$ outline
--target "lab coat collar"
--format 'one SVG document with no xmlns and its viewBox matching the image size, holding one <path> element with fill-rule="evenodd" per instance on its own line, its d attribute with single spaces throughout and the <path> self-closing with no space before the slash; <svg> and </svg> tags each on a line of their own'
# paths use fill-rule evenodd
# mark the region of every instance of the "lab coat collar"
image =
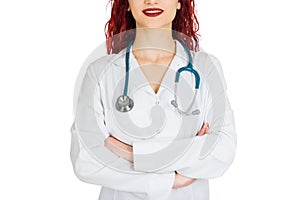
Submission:
<svg viewBox="0 0 300 200">
<path fill-rule="evenodd" d="M 188 63 L 188 58 L 187 53 L 186 53 L 184 48 L 178 40 L 174 39 L 174 40 L 176 44 L 176 53 L 174 57 L 170 66 L 170 67 L 174 70 L 180 69 L 179 68 L 187 65 Z M 124 67 L 125 69 L 125 61 L 126 51 L 127 47 L 123 49 L 117 54 L 113 54 L 110 61 L 115 65 L 120 67 Z M 130 69 L 132 69 L 136 67 L 138 67 L 137 62 L 132 52 L 132 47 L 131 45 L 129 59 Z"/>
<path fill-rule="evenodd" d="M 187 66 L 188 62 L 188 56 L 184 48 L 178 40 L 174 40 L 176 44 L 176 53 L 172 60 L 166 73 L 170 73 L 170 69 L 176 72 L 179 68 Z M 126 63 L 125 65 L 126 51 L 127 47 L 126 47 L 117 54 L 115 54 L 110 58 L 114 59 L 110 61 L 110 62 L 118 67 L 123 67 L 125 71 L 125 69 Z M 157 93 L 154 93 L 154 92 L 150 85 L 148 85 L 145 87 L 140 89 L 147 93 L 151 95 L 158 96 L 165 91 L 166 91 L 166 87 L 160 87 Z M 131 45 L 129 59 L 129 69 L 130 71 L 134 69 L 139 67 L 139 65 L 132 52 L 132 47 Z M 162 83 L 163 84 L 166 80 L 167 79 L 163 78 Z M 193 51 L 190 51 L 192 55 L 193 58 Z M 164 76 L 167 77 L 167 75 Z"/>
</svg>

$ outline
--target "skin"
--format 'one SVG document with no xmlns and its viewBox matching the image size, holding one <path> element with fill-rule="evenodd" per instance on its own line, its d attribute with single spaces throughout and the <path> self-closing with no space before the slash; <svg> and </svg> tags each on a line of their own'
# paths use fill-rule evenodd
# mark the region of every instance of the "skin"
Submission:
<svg viewBox="0 0 300 200">
<path fill-rule="evenodd" d="M 176 15 L 177 9 L 181 9 L 181 3 L 177 0 L 128 0 L 129 4 L 127 11 L 131 12 L 136 22 L 136 34 L 134 42 L 132 46 L 132 52 L 145 76 L 148 80 L 154 92 L 157 93 L 158 90 L 163 77 L 169 66 L 176 52 L 176 46 L 172 36 L 172 22 Z M 133 149 L 131 145 L 126 144 L 110 135 L 105 141 L 105 147 L 117 155 L 131 162 L 134 162 L 133 158 Z M 175 172 L 175 180 L 173 186 L 174 189 L 187 186 L 194 182 L 197 179 L 186 177 Z M 147 17 L 142 11 L 148 8 L 159 8 L 163 10 L 163 13 L 156 17 Z M 207 133 L 209 127 L 207 123 L 204 123 L 201 129 L 197 134 L 197 136 L 201 136 Z"/>
</svg>

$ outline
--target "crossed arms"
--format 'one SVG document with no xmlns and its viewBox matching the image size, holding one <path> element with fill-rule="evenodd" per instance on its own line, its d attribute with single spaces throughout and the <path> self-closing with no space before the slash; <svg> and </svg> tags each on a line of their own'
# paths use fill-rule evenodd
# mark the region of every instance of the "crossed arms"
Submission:
<svg viewBox="0 0 300 200">
<path fill-rule="evenodd" d="M 105 147 L 118 156 L 122 158 L 131 162 L 134 162 L 133 149 L 134 148 L 130 145 L 126 144 L 112 136 L 108 136 L 104 141 Z M 172 188 L 176 189 L 177 188 L 188 186 L 196 180 L 195 178 L 190 178 L 182 175 L 175 171 L 175 180 Z M 204 123 L 201 129 L 197 134 L 197 136 L 201 136 L 205 135 L 208 131 L 209 127 L 209 123 Z"/>
</svg>

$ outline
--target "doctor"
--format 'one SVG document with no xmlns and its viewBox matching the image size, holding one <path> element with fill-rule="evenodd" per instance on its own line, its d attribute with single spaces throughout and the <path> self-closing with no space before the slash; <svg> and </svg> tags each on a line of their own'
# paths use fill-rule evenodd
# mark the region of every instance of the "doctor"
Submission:
<svg viewBox="0 0 300 200">
<path fill-rule="evenodd" d="M 107 24 L 107 49 L 109 54 L 91 63 L 84 78 L 80 92 L 74 120 L 71 129 L 72 137 L 71 158 L 76 176 L 82 181 L 93 184 L 101 185 L 102 189 L 99 196 L 100 200 L 150 199 L 161 200 L 198 199 L 209 200 L 208 179 L 221 176 L 231 164 L 234 157 L 236 145 L 236 136 L 232 111 L 225 91 L 226 85 L 221 66 L 217 58 L 212 55 L 202 51 L 197 51 L 197 42 L 196 31 L 198 22 L 194 13 L 194 1 L 160 0 L 147 0 L 143 1 L 135 0 L 114 0 L 112 6 L 112 15 Z M 196 116 L 197 122 L 192 127 L 186 128 L 186 138 L 193 140 L 187 151 L 171 164 L 160 170 L 153 171 L 146 168 L 142 157 L 137 156 L 154 149 L 154 142 L 160 146 L 168 139 L 172 140 L 182 125 L 182 116 L 169 104 L 175 93 L 166 87 L 169 76 L 174 79 L 173 72 L 186 65 L 187 60 L 185 51 L 180 42 L 180 33 L 175 39 L 172 31 L 177 31 L 193 39 L 187 40 L 182 40 L 191 50 L 194 65 L 201 74 L 202 79 L 199 93 L 196 98 L 197 104 L 201 111 L 200 115 Z M 153 106 L 158 104 L 164 108 L 167 120 L 161 133 L 148 140 L 133 138 L 123 134 L 121 129 L 113 115 L 115 108 L 115 93 L 122 94 L 122 89 L 117 88 L 125 74 L 125 54 L 129 39 L 122 42 L 110 39 L 116 34 L 135 28 L 133 45 L 130 49 L 130 74 L 131 80 L 140 77 L 148 83 L 135 90 L 129 91 L 135 101 L 134 109 L 130 112 L 129 117 L 141 127 L 149 124 L 148 112 Z M 210 124 L 210 130 L 219 133 L 215 144 L 209 154 L 200 159 L 199 155 L 209 134 L 207 132 Z M 212 97 L 214 92 L 224 97 L 225 110 L 223 116 L 213 116 L 216 103 Z M 214 81 L 222 83 L 222 92 L 215 92 L 209 83 Z M 184 74 L 181 78 L 193 86 L 194 77 L 189 74 Z M 218 120 L 223 121 L 222 126 L 214 126 Z M 178 143 L 186 141 L 184 137 Z"/>
</svg>

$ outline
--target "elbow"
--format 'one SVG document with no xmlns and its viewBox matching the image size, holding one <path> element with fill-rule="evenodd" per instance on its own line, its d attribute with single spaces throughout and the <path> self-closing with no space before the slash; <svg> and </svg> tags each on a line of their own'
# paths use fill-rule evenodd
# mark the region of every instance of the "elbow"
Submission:
<svg viewBox="0 0 300 200">
<path fill-rule="evenodd" d="M 218 166 L 218 167 L 215 172 L 214 178 L 219 177 L 224 175 L 225 173 L 229 168 L 231 166 L 233 162 L 235 157 L 236 147 L 235 145 L 229 145 L 231 146 L 227 146 L 227 148 L 222 151 L 216 152 L 212 152 L 212 156 L 217 162 L 216 166 Z"/>
<path fill-rule="evenodd" d="M 223 176 L 227 170 L 228 170 L 231 165 L 232 164 L 234 155 L 232 154 L 225 158 L 225 157 L 220 158 L 220 157 L 215 155 L 212 153 L 209 157 L 205 158 L 205 161 L 203 161 L 210 164 L 208 165 L 202 165 L 201 170 L 200 176 L 196 178 L 210 178 L 208 179 L 217 178 Z"/>
<path fill-rule="evenodd" d="M 83 150 L 81 146 L 80 145 L 78 138 L 74 131 L 71 128 L 71 134 L 72 132 L 71 139 L 71 146 L 70 157 L 73 168 L 73 171 L 76 177 L 80 180 L 84 182 L 86 182 L 88 175 L 82 166 L 83 161 L 79 158 L 81 158 L 82 150 Z"/>
<path fill-rule="evenodd" d="M 83 160 L 80 160 L 80 152 L 71 151 L 71 152 L 70 156 L 73 168 L 73 171 L 76 177 L 81 181 L 89 183 L 89 178 L 91 175 L 87 172 L 89 171 L 85 169 Z"/>
<path fill-rule="evenodd" d="M 101 180 L 103 180 L 98 178 L 101 177 L 102 173 L 101 172 L 104 167 L 104 166 L 100 164 L 95 160 L 91 157 L 91 156 L 82 146 L 75 134 L 72 134 L 72 139 L 70 156 L 73 168 L 73 171 L 75 175 L 79 180 L 87 183 L 101 185 Z"/>
<path fill-rule="evenodd" d="M 224 154 L 222 154 L 222 158 L 221 158 L 227 168 L 229 168 L 229 167 L 233 162 L 235 157 L 236 149 L 236 143 L 233 141 L 231 141 L 230 144 L 226 145 L 226 149 L 224 149 Z"/>
<path fill-rule="evenodd" d="M 78 165 L 76 161 L 75 162 L 74 164 L 73 162 L 73 171 L 75 175 L 80 181 L 87 182 L 86 179 L 87 181 L 87 176 L 83 171 Z"/>
<path fill-rule="evenodd" d="M 81 181 L 86 183 L 90 183 L 92 184 L 93 182 L 91 178 L 93 176 L 88 172 L 89 171 L 83 168 L 85 167 L 83 167 L 77 162 L 76 161 L 73 165 L 73 170 L 76 177 Z"/>
<path fill-rule="evenodd" d="M 73 170 L 75 175 L 80 181 L 91 184 L 99 185 L 103 186 L 103 185 L 105 182 L 105 176 L 102 171 L 104 167 L 104 166 L 101 165 L 101 167 L 98 163 L 94 163 L 94 161 L 87 159 L 84 158 L 79 155 L 79 156 L 75 161 L 72 161 L 73 166 Z"/>
<path fill-rule="evenodd" d="M 226 157 L 225 157 L 221 160 L 221 164 L 219 170 L 216 170 L 219 172 L 216 174 L 216 178 L 217 177 L 223 176 L 228 169 L 229 169 L 233 162 L 235 155 L 235 151 L 233 150 L 229 152 L 228 151 Z"/>
<path fill-rule="evenodd" d="M 211 163 L 212 165 L 210 166 L 211 170 L 211 172 L 214 172 L 210 178 L 216 178 L 224 175 L 224 174 L 229 168 L 232 164 L 234 160 L 236 152 L 236 141 L 235 137 L 222 137 L 211 152 L 210 154 L 211 155 L 206 158 L 207 162 Z"/>
<path fill-rule="evenodd" d="M 220 170 L 220 176 L 222 176 L 229 168 L 232 164 L 234 160 L 236 152 L 237 141 L 235 128 L 222 133 L 223 134 L 221 138 L 220 137 L 219 146 L 218 144 L 215 150 L 217 151 L 213 151 L 213 156 L 215 156 L 215 158 L 221 162 L 223 167 L 220 168 L 223 170 Z"/>
</svg>

